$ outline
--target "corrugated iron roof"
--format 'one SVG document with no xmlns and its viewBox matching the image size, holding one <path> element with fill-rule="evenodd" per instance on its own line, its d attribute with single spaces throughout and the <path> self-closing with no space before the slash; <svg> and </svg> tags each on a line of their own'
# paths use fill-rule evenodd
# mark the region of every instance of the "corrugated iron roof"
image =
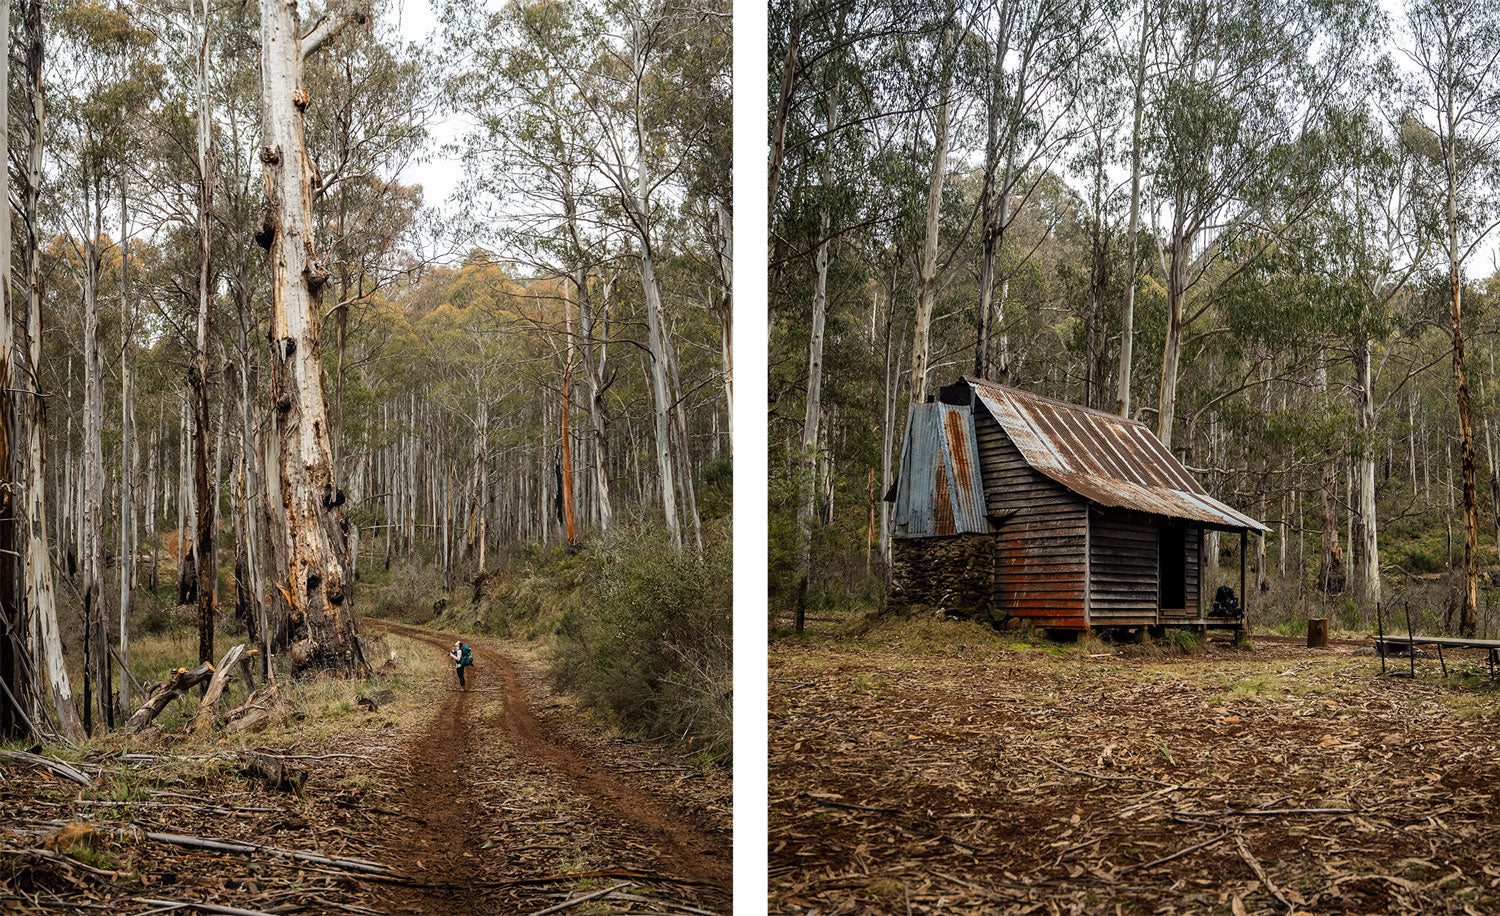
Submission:
<svg viewBox="0 0 1500 916">
<path fill-rule="evenodd" d="M 901 462 L 902 472 L 897 482 L 896 505 L 893 533 L 895 537 L 922 537 L 989 532 L 972 412 L 965 407 L 934 403 L 910 406 Z"/>
<path fill-rule="evenodd" d="M 965 378 L 979 401 L 997 421 L 1032 467 L 1095 503 L 1234 529 L 1269 530 L 1265 525 L 1211 497 L 1144 424 L 1126 418 L 1036 395 L 981 379 Z"/>
</svg>

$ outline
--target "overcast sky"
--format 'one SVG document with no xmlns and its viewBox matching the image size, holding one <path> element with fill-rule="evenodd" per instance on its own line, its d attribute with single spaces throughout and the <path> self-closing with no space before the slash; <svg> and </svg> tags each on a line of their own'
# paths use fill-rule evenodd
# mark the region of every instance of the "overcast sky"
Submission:
<svg viewBox="0 0 1500 916">
<path fill-rule="evenodd" d="M 432 126 L 433 137 L 427 161 L 410 166 L 402 176 L 403 182 L 423 185 L 424 200 L 429 207 L 444 208 L 461 178 L 461 165 L 456 159 L 444 158 L 440 146 L 457 138 L 458 126 L 453 119 L 445 119 Z M 436 19 L 431 0 L 396 0 L 391 14 L 395 16 L 397 28 L 405 41 L 435 45 L 441 42 L 440 26 Z"/>
<path fill-rule="evenodd" d="M 462 177 L 459 160 L 444 156 L 439 147 L 458 138 L 459 125 L 456 119 L 447 118 L 432 126 L 433 138 L 427 161 L 411 166 L 403 176 L 404 181 L 423 185 L 426 205 L 439 209 L 445 209 Z M 435 45 L 441 41 L 439 24 L 434 13 L 434 0 L 396 0 L 391 13 L 404 40 Z M 1471 279 L 1495 274 L 1500 267 L 1500 231 L 1495 231 L 1468 261 L 1466 273 Z M 1403 0 L 1380 0 L 1381 5 L 1390 17 L 1394 28 L 1399 33 L 1404 30 Z M 1397 52 L 1398 63 L 1405 68 L 1410 63 Z M 755 4 L 742 4 L 742 10 L 756 11 Z M 747 213 L 761 212 L 756 207 L 747 207 L 740 211 Z M 746 91 L 762 92 L 761 87 L 749 87 Z M 766 121 L 762 120 L 758 127 L 764 130 Z"/>
</svg>

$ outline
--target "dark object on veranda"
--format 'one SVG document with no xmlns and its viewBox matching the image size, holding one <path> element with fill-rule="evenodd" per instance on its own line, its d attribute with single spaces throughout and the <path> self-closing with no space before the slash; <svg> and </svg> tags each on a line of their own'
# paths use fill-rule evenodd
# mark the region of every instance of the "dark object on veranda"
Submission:
<svg viewBox="0 0 1500 916">
<path fill-rule="evenodd" d="M 1210 614 L 1214 617 L 1232 617 L 1239 616 L 1240 610 L 1240 605 L 1232 587 L 1225 585 L 1220 585 L 1216 591 Z"/>
</svg>

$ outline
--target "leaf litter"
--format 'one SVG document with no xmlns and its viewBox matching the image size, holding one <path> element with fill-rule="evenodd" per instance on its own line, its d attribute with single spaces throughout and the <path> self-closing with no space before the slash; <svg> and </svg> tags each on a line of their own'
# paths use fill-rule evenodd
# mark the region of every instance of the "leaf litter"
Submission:
<svg viewBox="0 0 1500 916">
<path fill-rule="evenodd" d="M 1158 658 L 965 646 L 906 640 L 899 628 L 867 638 L 784 640 L 771 647 L 769 852 L 773 913 L 1492 913 L 1500 911 L 1500 812 L 1493 797 L 1500 780 L 1500 692 L 1478 681 L 1381 678 L 1378 659 L 1354 656 L 1352 643 L 1321 651 L 1263 638 L 1255 654 L 1219 647 L 1199 656 Z"/>
</svg>

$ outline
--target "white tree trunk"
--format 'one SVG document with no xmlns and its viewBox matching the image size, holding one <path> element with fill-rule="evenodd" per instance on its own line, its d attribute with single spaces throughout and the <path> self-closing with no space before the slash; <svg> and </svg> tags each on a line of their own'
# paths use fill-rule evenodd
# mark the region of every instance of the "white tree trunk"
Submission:
<svg viewBox="0 0 1500 916">
<path fill-rule="evenodd" d="M 40 194 L 43 167 L 44 114 L 42 11 L 40 0 L 31 0 L 25 6 L 25 75 L 31 108 L 27 177 L 22 209 L 27 233 L 24 262 L 27 297 L 27 330 L 23 364 L 18 366 L 17 380 L 25 390 L 18 440 L 25 453 L 22 484 L 26 541 L 22 605 L 29 609 L 33 651 L 40 654 L 49 692 L 53 701 L 58 728 L 65 740 L 80 741 L 85 735 L 75 707 L 63 655 L 45 514 L 45 403 L 39 387 L 42 356 Z"/>
<path fill-rule="evenodd" d="M 926 397 L 931 322 L 937 291 L 937 257 L 939 241 L 939 222 L 948 151 L 951 81 L 944 66 L 944 83 L 941 88 L 934 135 L 934 153 L 930 172 L 925 227 L 925 238 L 919 276 L 919 296 L 914 327 L 911 387 L 913 403 L 922 403 Z M 950 41 L 949 30 L 945 29 L 943 41 L 945 55 Z"/>
<path fill-rule="evenodd" d="M 365 19 L 361 12 L 337 11 L 303 39 L 296 0 L 261 0 L 261 75 L 266 211 L 258 239 L 268 250 L 272 268 L 272 322 L 274 437 L 278 443 L 288 571 L 286 591 L 294 637 L 291 652 L 294 670 L 321 669 L 347 676 L 363 676 L 370 670 L 361 650 L 344 561 L 345 539 L 338 510 L 344 495 L 334 486 L 328 413 L 321 380 L 319 292 L 329 276 L 314 256 L 311 218 L 312 164 L 305 148 L 304 110 L 311 101 L 301 82 L 301 61 L 349 23 Z"/>
</svg>

